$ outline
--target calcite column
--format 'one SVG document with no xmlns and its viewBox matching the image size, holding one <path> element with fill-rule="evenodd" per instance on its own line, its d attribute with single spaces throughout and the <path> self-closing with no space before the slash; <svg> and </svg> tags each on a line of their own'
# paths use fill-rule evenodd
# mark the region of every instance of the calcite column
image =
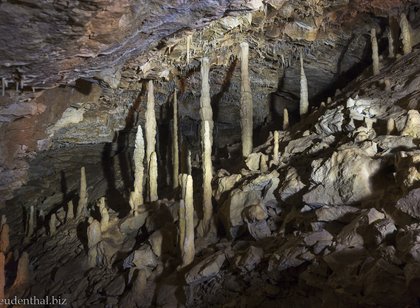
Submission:
<svg viewBox="0 0 420 308">
<path fill-rule="evenodd" d="M 400 17 L 401 38 L 402 39 L 404 56 L 405 55 L 411 53 L 412 49 L 412 45 L 411 28 L 406 16 L 403 12 Z"/>
<path fill-rule="evenodd" d="M 135 142 L 135 147 L 133 155 L 134 165 L 134 191 L 131 192 L 130 199 L 130 204 L 132 212 L 137 216 L 139 206 L 140 206 L 144 203 L 143 196 L 143 189 L 144 167 L 144 158 L 145 154 L 143 134 L 141 126 L 139 125 L 137 130 Z"/>
<path fill-rule="evenodd" d="M 278 131 L 274 131 L 273 140 L 273 163 L 274 165 L 278 165 L 279 163 L 279 133 Z"/>
<path fill-rule="evenodd" d="M 203 125 L 204 121 L 209 121 L 210 135 L 211 144 L 213 141 L 213 129 L 214 125 L 213 120 L 213 114 L 211 104 L 210 92 L 209 77 L 210 66 L 208 58 L 204 57 L 201 62 L 201 77 L 202 81 L 201 88 L 200 107 L 201 129 L 201 136 L 203 136 L 203 129 L 204 131 Z"/>
<path fill-rule="evenodd" d="M 156 118 L 155 113 L 154 90 L 153 81 L 150 80 L 148 86 L 147 107 L 145 115 L 146 117 L 145 129 L 146 133 L 146 158 L 149 174 L 148 173 L 149 188 L 153 187 L 157 187 L 157 183 L 158 175 L 157 168 L 151 168 L 150 163 L 155 161 L 152 161 L 152 153 L 156 152 Z M 151 170 L 156 170 L 156 172 L 150 173 Z M 149 196 L 150 197 L 152 195 L 149 189 Z M 149 199 L 149 201 L 155 201 L 150 199 Z M 157 166 L 157 159 L 156 164 Z"/>
<path fill-rule="evenodd" d="M 178 178 L 179 174 L 179 154 L 178 133 L 178 113 L 177 92 L 175 88 L 173 103 L 173 113 L 172 134 L 172 163 L 173 171 L 172 169 L 173 179 L 173 188 L 176 189 L 178 188 L 179 184 Z"/>
<path fill-rule="evenodd" d="M 284 108 L 283 113 L 283 130 L 287 130 L 289 127 L 289 116 L 287 108 Z"/>
<path fill-rule="evenodd" d="M 181 185 L 181 200 L 180 200 L 178 220 L 179 226 L 179 247 L 181 255 L 182 256 L 184 249 L 183 250 L 184 245 L 186 228 L 185 206 L 186 188 L 188 175 L 186 174 L 180 174 L 179 177 L 179 181 Z"/>
<path fill-rule="evenodd" d="M 379 73 L 379 58 L 378 45 L 377 41 L 376 32 L 375 28 L 372 28 L 371 31 L 371 37 L 372 55 L 372 59 L 373 75 L 378 75 Z"/>
<path fill-rule="evenodd" d="M 151 157 L 150 155 L 149 170 L 149 199 L 152 203 L 153 202 L 158 200 L 158 185 L 157 178 L 158 170 L 157 157 L 156 152 L 152 152 Z"/>
<path fill-rule="evenodd" d="M 191 175 L 188 175 L 186 179 L 185 198 L 185 235 L 182 254 L 182 267 L 187 266 L 193 262 L 195 253 L 194 232 L 194 217 L 193 194 L 193 180 Z"/>
<path fill-rule="evenodd" d="M 249 58 L 249 45 L 247 42 L 243 42 L 240 44 L 241 52 L 241 104 L 240 108 L 241 126 L 242 132 L 241 136 L 242 142 L 242 153 L 243 157 L 247 157 L 251 154 L 253 147 L 253 105 L 251 89 L 250 84 L 248 64 Z"/>
<path fill-rule="evenodd" d="M 212 152 L 212 147 L 210 137 L 210 129 L 208 120 L 203 122 L 204 132 L 201 142 L 202 148 L 202 160 L 203 182 L 203 220 L 202 224 L 203 230 L 203 235 L 207 233 L 210 229 L 210 225 L 213 213 L 212 202 L 212 188 L 211 184 L 213 175 L 212 174 L 212 162 L 211 158 Z"/>
<path fill-rule="evenodd" d="M 81 167 L 80 185 L 79 200 L 77 210 L 77 218 L 80 218 L 86 215 L 87 211 L 88 196 L 87 191 L 87 183 L 86 178 L 85 167 Z"/>
<path fill-rule="evenodd" d="M 304 70 L 303 59 L 303 54 L 301 51 L 300 56 L 300 101 L 299 110 L 301 118 L 307 114 L 308 112 L 309 107 L 308 92 L 308 87 L 306 75 Z"/>
<path fill-rule="evenodd" d="M 394 39 L 391 27 L 387 29 L 388 47 L 388 51 L 390 59 L 391 58 L 395 58 Z"/>
</svg>

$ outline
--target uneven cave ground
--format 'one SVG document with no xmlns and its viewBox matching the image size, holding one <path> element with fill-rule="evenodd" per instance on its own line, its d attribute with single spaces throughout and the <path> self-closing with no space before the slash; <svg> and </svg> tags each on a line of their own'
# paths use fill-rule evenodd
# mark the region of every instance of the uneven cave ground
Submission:
<svg viewBox="0 0 420 308">
<path fill-rule="evenodd" d="M 0 189 L 1 195 L 0 270 L 5 298 L 58 298 L 75 307 L 420 307 L 420 149 L 420 46 L 420 7 L 415 1 L 351 2 L 237 1 L 231 3 L 204 1 L 180 2 L 151 1 L 143 12 L 136 4 L 121 6 L 118 1 L 107 7 L 105 3 L 40 5 L 29 1 L 0 3 L 0 17 L 9 12 L 10 18 L 0 18 L 0 32 L 33 14 L 33 29 L 60 28 L 42 46 L 53 51 L 48 59 L 41 57 L 34 61 L 16 39 L 6 47 L 14 47 L 16 55 L 3 51 L 7 62 L 0 70 L 6 77 L 4 95 L 0 96 Z M 158 201 L 147 202 L 148 186 L 143 187 L 145 200 L 134 216 L 129 202 L 135 180 L 135 154 L 138 129 L 146 126 L 146 99 L 151 79 L 155 85 L 154 99 L 157 124 L 158 180 Z M 212 158 L 212 222 L 210 232 L 201 237 L 199 227 L 203 214 L 202 166 L 200 136 L 201 57 L 211 58 L 210 92 L 214 123 Z M 179 90 L 179 148 L 180 173 L 191 172 L 193 180 L 194 259 L 181 269 L 182 253 L 180 246 L 180 212 L 182 188 L 172 189 L 172 109 L 174 89 Z M 247 158 L 242 158 L 240 138 L 241 66 L 237 48 L 244 40 L 250 43 L 249 69 L 254 111 L 253 149 Z M 398 21 L 401 11 L 407 12 L 414 48 L 405 55 L 399 38 Z M 303 57 L 310 102 L 310 113 L 299 116 L 301 78 L 299 57 Z M 100 204 L 104 201 L 109 220 L 107 228 L 100 231 L 100 240 L 89 247 L 89 227 L 105 218 Z M 372 76 L 370 32 L 375 27 L 379 45 L 379 74 Z M 82 200 L 80 167 L 86 171 L 87 210 L 75 218 Z M 386 31 L 395 32 L 395 58 L 390 55 Z M 290 113 L 290 127 L 281 130 L 285 107 Z M 36 31 L 25 43 L 37 42 L 41 31 Z M 42 8 L 55 19 L 45 22 L 41 16 Z M 279 137 L 279 154 L 274 158 L 275 136 Z M 76 41 L 60 40 L 68 35 L 82 38 Z M 184 34 L 185 23 L 195 28 Z M 150 179 L 145 168 L 144 185 Z"/>
</svg>

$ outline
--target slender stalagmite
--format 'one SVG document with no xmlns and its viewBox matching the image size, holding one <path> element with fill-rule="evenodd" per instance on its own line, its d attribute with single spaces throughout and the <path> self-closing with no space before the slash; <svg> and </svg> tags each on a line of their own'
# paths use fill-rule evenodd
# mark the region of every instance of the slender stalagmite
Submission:
<svg viewBox="0 0 420 308">
<path fill-rule="evenodd" d="M 274 140 L 273 151 L 273 163 L 274 165 L 278 165 L 279 163 L 279 133 L 278 131 L 274 131 L 273 142 Z"/>
<path fill-rule="evenodd" d="M 27 238 L 31 238 L 33 234 L 35 225 L 35 209 L 33 205 L 31 206 L 30 207 L 28 220 L 27 231 Z"/>
<path fill-rule="evenodd" d="M 99 209 L 101 215 L 101 219 L 100 223 L 101 231 L 103 232 L 107 230 L 109 225 L 109 215 L 108 211 L 106 207 L 106 202 L 105 197 L 101 197 L 98 202 L 97 205 Z"/>
<path fill-rule="evenodd" d="M 135 142 L 135 147 L 133 155 L 134 165 L 134 191 L 131 192 L 130 199 L 130 204 L 132 212 L 137 216 L 138 208 L 144 203 L 143 196 L 143 189 L 144 167 L 144 158 L 145 154 L 143 134 L 141 126 L 139 125 L 137 130 Z"/>
<path fill-rule="evenodd" d="M 406 16 L 403 12 L 400 17 L 401 38 L 402 39 L 404 56 L 405 55 L 411 53 L 412 49 L 412 47 L 411 28 Z"/>
<path fill-rule="evenodd" d="M 300 57 L 300 105 L 300 109 L 299 109 L 301 117 L 305 116 L 308 112 L 309 107 L 308 94 L 308 89 L 307 80 L 304 69 L 303 62 L 303 54 L 301 50 Z"/>
<path fill-rule="evenodd" d="M 392 30 L 393 29 L 389 28 L 387 29 L 388 47 L 388 54 L 390 58 L 394 58 L 395 57 L 394 40 Z"/>
<path fill-rule="evenodd" d="M 181 197 L 179 209 L 179 248 L 182 256 L 183 250 L 185 238 L 185 229 L 186 225 L 185 216 L 185 207 L 186 187 L 188 175 L 189 174 L 180 174 L 179 176 L 179 180 L 181 188 Z"/>
<path fill-rule="evenodd" d="M 25 286 L 29 283 L 30 279 L 29 264 L 29 256 L 27 252 L 23 252 L 19 259 L 17 268 L 17 272 L 16 277 L 12 286 L 11 289 L 14 289 L 19 288 Z"/>
<path fill-rule="evenodd" d="M 248 66 L 249 52 L 249 45 L 247 42 L 243 42 L 240 44 L 241 50 L 241 107 L 240 112 L 241 118 L 242 140 L 242 153 L 243 157 L 247 157 L 251 154 L 253 146 L 253 104 L 250 83 Z"/>
<path fill-rule="evenodd" d="M 213 114 L 211 106 L 210 90 L 209 79 L 209 74 L 210 66 L 208 58 L 204 57 L 201 62 L 201 77 L 202 81 L 201 88 L 200 107 L 201 129 L 201 136 L 203 136 L 203 129 L 204 131 L 203 125 L 204 121 L 209 121 L 210 135 L 211 144 L 213 141 L 213 126 L 214 128 L 213 119 Z"/>
<path fill-rule="evenodd" d="M 186 180 L 185 199 L 185 235 L 182 256 L 182 267 L 187 266 L 193 262 L 195 253 L 194 232 L 194 217 L 193 194 L 193 180 L 191 175 L 188 175 Z"/>
<path fill-rule="evenodd" d="M 78 206 L 77 209 L 77 218 L 84 217 L 87 213 L 87 205 L 88 201 L 87 188 L 86 175 L 85 171 L 85 167 L 81 167 L 80 185 L 79 200 Z"/>
<path fill-rule="evenodd" d="M 95 267 L 97 264 L 97 258 L 98 254 L 97 249 L 97 245 L 101 240 L 102 239 L 101 228 L 100 224 L 97 220 L 93 220 L 90 224 L 87 229 L 88 247 L 88 263 L 89 267 Z"/>
<path fill-rule="evenodd" d="M 287 130 L 289 127 L 289 117 L 287 108 L 284 108 L 283 113 L 283 130 Z"/>
<path fill-rule="evenodd" d="M 157 192 L 151 192 L 149 188 L 157 187 L 157 181 L 158 175 L 157 168 L 156 145 L 156 120 L 155 113 L 154 90 L 153 81 L 150 80 L 148 86 L 147 107 L 145 115 L 146 117 L 146 125 L 145 129 L 146 133 L 146 155 L 147 167 L 149 172 L 148 176 L 149 190 L 148 194 L 149 198 L 153 196 L 153 197 L 157 197 Z M 156 159 L 156 167 L 151 168 L 150 163 L 155 163 Z M 155 157 L 152 161 L 152 153 L 155 153 Z M 156 201 L 150 199 L 148 201 Z M 153 171 L 153 173 L 150 172 Z"/>
<path fill-rule="evenodd" d="M 173 177 L 173 187 L 174 189 L 178 188 L 179 184 L 178 178 L 179 174 L 179 154 L 178 133 L 178 112 L 177 93 L 176 88 L 174 93 L 173 108 L 173 120 L 172 135 L 173 133 L 172 140 L 172 155 Z"/>
<path fill-rule="evenodd" d="M 157 157 L 156 152 L 153 152 L 150 158 L 149 167 L 149 199 L 152 203 L 153 202 L 158 200 L 158 187 L 157 176 L 158 172 Z"/>
<path fill-rule="evenodd" d="M 73 201 L 71 200 L 67 203 L 67 207 L 66 220 L 67 222 L 73 219 L 74 219 L 74 208 Z"/>
<path fill-rule="evenodd" d="M 395 129 L 395 120 L 393 118 L 389 118 L 387 121 L 387 135 L 391 135 L 394 131 Z"/>
<path fill-rule="evenodd" d="M 377 29 L 373 28 L 371 30 L 371 41 L 372 51 L 373 71 L 373 75 L 378 75 L 379 73 L 379 59 L 378 44 L 376 34 L 376 30 Z"/>
<path fill-rule="evenodd" d="M 192 173 L 192 165 L 191 152 L 189 149 L 187 152 L 187 172 L 190 176 Z"/>
<path fill-rule="evenodd" d="M 212 164 L 211 157 L 212 147 L 210 137 L 210 129 L 208 121 L 204 121 L 203 125 L 204 129 L 204 133 L 202 136 L 202 158 L 203 180 L 203 225 L 202 223 L 203 231 L 203 235 L 209 231 L 210 227 L 211 219 L 213 214 L 212 203 L 212 188 L 211 184 L 212 178 Z"/>
<path fill-rule="evenodd" d="M 6 222 L 2 227 L 1 229 L 0 236 L 0 251 L 4 253 L 5 254 L 8 252 L 10 247 L 9 234 L 10 233 L 9 226 Z"/>
<path fill-rule="evenodd" d="M 192 43 L 192 34 L 188 34 L 190 35 L 187 35 L 187 64 L 191 63 L 190 62 L 190 56 L 191 58 L 190 51 Z"/>
</svg>

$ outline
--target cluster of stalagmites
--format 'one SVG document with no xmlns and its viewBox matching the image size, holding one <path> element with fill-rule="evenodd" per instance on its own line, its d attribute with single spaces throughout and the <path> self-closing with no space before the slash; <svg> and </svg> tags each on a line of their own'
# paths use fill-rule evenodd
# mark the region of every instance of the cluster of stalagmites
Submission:
<svg viewBox="0 0 420 308">
<path fill-rule="evenodd" d="M 123 269 L 137 269 L 136 276 L 120 301 L 130 304 L 142 302 L 141 294 L 146 290 L 147 283 L 161 274 L 165 264 L 158 260 L 165 254 L 175 258 L 177 271 L 182 274 L 186 285 L 194 285 L 218 276 L 227 261 L 242 272 L 252 271 L 265 259 L 267 274 L 272 281 L 279 281 L 284 271 L 310 263 L 300 274 L 299 279 L 307 285 L 322 290 L 319 296 L 324 302 L 331 303 L 343 294 L 344 301 L 355 304 L 385 303 L 394 305 L 395 301 L 390 292 L 405 297 L 420 279 L 420 243 L 418 239 L 420 187 L 420 153 L 415 143 L 420 136 L 420 114 L 417 110 L 399 111 L 389 116 L 381 101 L 355 95 L 340 103 L 330 99 L 317 110 L 309 115 L 308 85 L 302 53 L 300 57 L 301 81 L 300 114 L 302 121 L 289 131 L 288 109 L 284 109 L 283 131 L 274 131 L 263 146 L 252 148 L 252 98 L 248 68 L 248 43 L 240 45 L 241 71 L 241 107 L 242 153 L 246 167 L 236 174 L 220 169 L 214 177 L 212 162 L 213 130 L 213 115 L 210 102 L 209 59 L 203 58 L 201 64 L 202 88 L 200 103 L 202 171 L 200 213 L 194 205 L 194 183 L 190 166 L 180 174 L 177 96 L 175 91 L 173 99 L 172 144 L 172 182 L 177 200 L 158 200 L 158 165 L 156 143 L 156 125 L 153 82 L 149 81 L 145 127 L 138 126 L 135 140 L 134 161 L 134 186 L 129 198 L 131 214 L 118 220 L 115 213 L 109 210 L 104 197 L 97 200 L 95 208 L 89 208 L 85 167 L 81 168 L 79 200 L 76 210 L 71 200 L 67 206 L 66 222 L 87 221 L 87 268 L 111 268 L 122 251 L 126 253 L 123 263 Z M 13 256 L 10 252 L 7 223 L 2 220 L 0 236 L 0 283 L 4 291 L 4 266 Z M 16 280 L 9 290 L 13 290 L 29 282 L 28 255 L 24 253 L 20 258 Z M 228 243 L 221 243 L 216 231 L 218 222 L 222 225 L 227 237 L 233 240 L 247 235 L 252 243 L 241 250 Z M 371 29 L 373 70 L 374 75 L 380 74 L 376 29 Z M 404 14 L 401 19 L 402 36 L 404 55 L 411 51 L 409 26 Z M 37 218 L 34 207 L 29 208 L 26 231 L 27 240 L 34 236 Z M 52 237 L 58 232 L 57 225 L 65 222 L 52 212 L 49 216 L 49 233 Z M 394 170 L 380 188 L 374 186 L 386 164 Z M 140 229 L 147 230 L 148 240 L 134 250 L 135 238 Z M 257 241 L 271 239 L 273 244 L 262 248 Z M 391 79 L 384 79 L 386 90 L 391 88 Z M 175 301 L 175 291 L 169 291 L 170 301 Z M 392 197 L 387 197 L 385 187 L 390 187 Z M 396 276 L 400 280 L 387 285 Z M 212 210 L 217 203 L 217 214 Z M 352 279 L 357 281 L 356 291 Z M 396 52 L 390 49 L 390 57 Z M 407 195 L 400 199 L 401 192 Z"/>
</svg>

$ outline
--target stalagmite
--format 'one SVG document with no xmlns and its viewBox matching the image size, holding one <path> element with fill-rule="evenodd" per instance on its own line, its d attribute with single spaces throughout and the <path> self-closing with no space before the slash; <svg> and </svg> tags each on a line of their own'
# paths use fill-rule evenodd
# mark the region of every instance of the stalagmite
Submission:
<svg viewBox="0 0 420 308">
<path fill-rule="evenodd" d="M 391 135 L 394 131 L 395 129 L 395 120 L 393 118 L 389 118 L 387 121 L 387 135 Z"/>
<path fill-rule="evenodd" d="M 393 29 L 389 28 L 387 29 L 388 47 L 388 55 L 390 58 L 394 58 L 395 57 L 394 40 L 392 30 Z"/>
<path fill-rule="evenodd" d="M 379 73 L 379 59 L 378 44 L 376 34 L 376 30 L 377 29 L 373 28 L 371 30 L 371 43 L 372 51 L 373 71 L 373 75 L 378 75 Z"/>
<path fill-rule="evenodd" d="M 86 178 L 85 167 L 81 167 L 80 186 L 79 201 L 77 209 L 77 218 L 82 218 L 80 217 L 86 216 L 87 212 L 88 195 L 87 194 L 87 185 Z"/>
<path fill-rule="evenodd" d="M 156 152 L 156 120 L 155 113 L 154 90 L 153 81 L 150 80 L 148 86 L 147 107 L 145 115 L 146 119 L 145 127 L 146 141 L 146 156 L 148 175 L 149 190 L 148 194 L 149 198 L 152 196 L 150 189 L 152 187 L 157 187 L 157 167 L 158 166 L 151 168 L 150 163 L 154 163 L 151 158 L 152 153 Z M 153 198 L 154 197 L 157 197 L 157 194 L 153 193 Z M 153 159 L 156 160 L 156 166 L 157 164 L 157 157 Z M 151 171 L 156 171 L 156 172 L 151 173 Z M 150 199 L 148 201 L 155 201 Z"/>
<path fill-rule="evenodd" d="M 253 106 L 252 95 L 250 85 L 249 72 L 248 67 L 249 49 L 249 45 L 247 42 L 243 42 L 240 44 L 241 50 L 241 105 L 240 114 L 241 118 L 242 140 L 242 153 L 243 157 L 248 157 L 252 151 L 253 147 Z"/>
<path fill-rule="evenodd" d="M 283 113 L 283 130 L 287 130 L 289 127 L 289 117 L 287 108 L 284 108 Z"/>
<path fill-rule="evenodd" d="M 4 293 L 6 277 L 5 276 L 5 257 L 4 253 L 0 252 L 0 300 L 5 298 L 5 291 Z"/>
<path fill-rule="evenodd" d="M 273 163 L 274 165 L 278 165 L 279 163 L 279 133 L 278 131 L 274 131 L 273 140 L 274 143 L 273 148 Z"/>
<path fill-rule="evenodd" d="M 138 211 L 138 207 L 144 203 L 143 196 L 143 189 L 144 167 L 144 156 L 145 156 L 143 135 L 141 126 L 139 125 L 137 130 L 135 142 L 135 149 L 133 154 L 134 166 L 134 191 L 131 192 L 130 197 L 130 201 L 129 201 L 131 208 L 132 212 L 136 215 Z"/>
<path fill-rule="evenodd" d="M 109 225 L 109 215 L 108 211 L 106 207 L 106 202 L 105 197 L 101 197 L 98 202 L 97 205 L 99 209 L 101 215 L 101 219 L 100 223 L 101 227 L 101 231 L 103 232 L 107 230 Z"/>
<path fill-rule="evenodd" d="M 50 234 L 52 237 L 56 232 L 56 214 L 53 213 L 50 218 L 49 224 L 49 228 Z"/>
<path fill-rule="evenodd" d="M 101 232 L 101 227 L 100 223 L 96 220 L 93 220 L 87 229 L 88 247 L 88 263 L 89 267 L 95 267 L 97 264 L 97 258 L 98 254 L 97 249 L 97 245 L 101 240 L 102 239 Z"/>
<path fill-rule="evenodd" d="M 208 121 L 210 130 L 210 135 L 211 145 L 213 142 L 213 129 L 214 125 L 213 120 L 213 114 L 211 106 L 210 90 L 209 79 L 209 74 L 210 66 L 208 58 L 204 57 L 201 62 L 201 77 L 202 81 L 201 88 L 200 107 L 201 129 L 201 137 L 204 133 L 203 125 L 204 121 Z"/>
<path fill-rule="evenodd" d="M 179 205 L 179 218 L 178 222 L 179 226 L 179 249 L 182 256 L 184 244 L 185 238 L 185 228 L 186 224 L 185 219 L 185 203 L 183 199 L 181 199 Z"/>
<path fill-rule="evenodd" d="M 10 246 L 9 235 L 9 226 L 6 222 L 2 227 L 0 234 L 0 252 L 3 252 L 5 255 L 9 250 Z"/>
<path fill-rule="evenodd" d="M 73 219 L 74 219 L 74 208 L 73 201 L 71 200 L 67 203 L 67 207 L 66 220 L 67 222 Z"/>
<path fill-rule="evenodd" d="M 194 217 L 193 194 L 193 180 L 191 175 L 188 175 L 186 180 L 185 197 L 185 235 L 182 254 L 182 267 L 187 266 L 193 262 L 195 253 L 194 234 Z"/>
<path fill-rule="evenodd" d="M 202 124 L 204 128 L 204 133 L 201 140 L 202 146 L 202 158 L 203 180 L 203 210 L 202 235 L 206 234 L 210 228 L 211 219 L 213 214 L 212 201 L 212 188 L 211 184 L 212 180 L 212 160 L 211 162 L 212 147 L 210 137 L 210 129 L 208 120 L 203 122 Z"/>
<path fill-rule="evenodd" d="M 27 232 L 26 236 L 27 238 L 31 238 L 33 234 L 35 225 L 35 209 L 33 205 L 31 207 L 30 205 L 29 215 L 27 223 Z"/>
<path fill-rule="evenodd" d="M 303 54 L 301 50 L 300 57 L 300 102 L 299 109 L 300 115 L 301 117 L 307 114 L 308 112 L 309 107 L 308 94 L 308 89 L 307 80 L 304 69 L 303 62 Z"/>
<path fill-rule="evenodd" d="M 29 263 L 29 256 L 27 252 L 23 252 L 19 259 L 17 268 L 17 272 L 15 280 L 11 288 L 12 289 L 20 288 L 27 285 L 28 284 L 30 280 Z"/>
<path fill-rule="evenodd" d="M 179 184 L 178 178 L 179 172 L 179 154 L 178 133 L 178 112 L 177 93 L 176 88 L 174 94 L 173 106 L 173 110 L 172 143 L 172 151 L 173 183 L 173 187 L 174 189 L 178 188 Z"/>
<path fill-rule="evenodd" d="M 192 173 L 192 165 L 191 152 L 189 149 L 187 152 L 187 172 L 190 176 Z"/>
<path fill-rule="evenodd" d="M 157 176 L 158 172 L 157 159 L 156 151 L 151 154 L 149 165 L 149 199 L 152 203 L 153 202 L 158 200 L 158 187 Z"/>
<path fill-rule="evenodd" d="M 406 16 L 403 12 L 400 17 L 401 38 L 402 39 L 404 56 L 405 55 L 411 53 L 412 49 L 412 47 L 411 28 Z"/>
</svg>

